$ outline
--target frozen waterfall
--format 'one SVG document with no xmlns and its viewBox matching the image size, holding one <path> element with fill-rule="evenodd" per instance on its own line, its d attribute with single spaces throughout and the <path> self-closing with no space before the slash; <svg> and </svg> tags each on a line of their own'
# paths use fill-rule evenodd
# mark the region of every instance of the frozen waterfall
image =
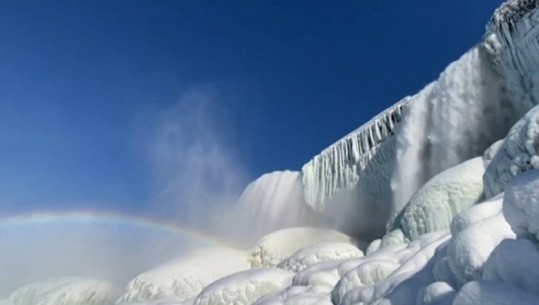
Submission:
<svg viewBox="0 0 539 305">
<path fill-rule="evenodd" d="M 440 76 L 438 80 L 430 84 L 412 98 L 408 107 L 404 114 L 396 140 L 396 159 L 400 161 L 396 163 L 391 183 L 394 201 L 394 212 L 399 212 L 418 188 L 435 175 L 446 169 L 483 153 L 486 148 L 495 141 L 504 137 L 507 131 L 517 118 L 498 75 L 493 68 L 489 57 L 482 46 L 476 46 L 447 68 Z"/>
</svg>

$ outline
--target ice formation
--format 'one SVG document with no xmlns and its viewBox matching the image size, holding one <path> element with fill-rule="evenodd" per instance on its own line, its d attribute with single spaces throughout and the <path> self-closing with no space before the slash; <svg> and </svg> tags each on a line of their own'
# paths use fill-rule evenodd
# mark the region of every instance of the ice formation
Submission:
<svg viewBox="0 0 539 305">
<path fill-rule="evenodd" d="M 261 269 L 244 271 L 223 278 L 218 280 L 207 287 L 197 296 L 193 304 L 196 305 L 227 305 L 231 304 L 240 305 L 249 305 L 265 294 L 271 293 L 281 289 L 287 286 L 291 283 L 294 273 L 280 269 L 271 268 L 273 269 Z"/>
<path fill-rule="evenodd" d="M 136 277 L 127 285 L 125 293 L 120 297 L 120 302 L 129 302 L 155 300 L 166 297 L 174 297 L 180 300 L 186 300 L 194 297 L 201 292 L 204 287 L 216 280 L 227 275 L 250 268 L 247 262 L 247 255 L 245 252 L 229 248 L 220 247 L 218 248 L 205 248 L 196 250 L 172 261 L 145 272 Z"/>
<path fill-rule="evenodd" d="M 254 234 L 290 226 L 303 225 L 320 216 L 324 225 L 354 233 L 355 237 L 371 242 L 364 255 L 365 245 L 340 232 L 321 228 L 293 227 L 266 234 L 247 251 L 226 248 L 199 250 L 139 275 L 120 292 L 105 282 L 81 279 L 56 280 L 25 286 L 0 301 L 0 305 L 53 304 L 87 305 L 91 304 L 144 305 L 354 305 L 426 305 L 539 304 L 539 106 L 534 107 L 539 99 L 539 0 L 510 0 L 498 9 L 489 23 L 483 40 L 446 69 L 437 80 L 415 95 L 404 99 L 328 148 L 308 162 L 300 172 L 276 172 L 263 176 L 248 186 L 237 207 L 255 223 Z M 385 230 L 386 220 L 391 219 L 389 227 Z"/>
<path fill-rule="evenodd" d="M 24 286 L 13 292 L 5 302 L 5 304 L 14 305 L 70 305 L 74 304 L 79 305 L 113 305 L 120 293 L 120 289 L 104 281 L 74 277 L 60 278 L 43 281 Z"/>
<path fill-rule="evenodd" d="M 274 267 L 282 261 L 286 259 L 302 248 L 310 246 L 315 244 L 327 242 L 335 242 L 354 243 L 355 241 L 350 237 L 342 233 L 332 230 L 318 229 L 303 227 L 292 228 L 284 229 L 274 232 L 263 237 L 257 242 L 255 247 L 250 250 L 249 261 L 252 268 Z"/>
<path fill-rule="evenodd" d="M 442 172 L 431 179 L 426 183 L 414 194 L 397 219 L 398 225 L 409 240 L 415 240 L 424 234 L 449 228 L 452 219 L 460 212 L 481 200 L 483 196 L 483 182 L 482 182 L 484 170 L 483 160 L 481 157 L 477 157 Z"/>
<path fill-rule="evenodd" d="M 363 252 L 353 245 L 346 243 L 317 243 L 317 244 L 303 248 L 295 253 L 291 256 L 277 265 L 276 267 L 295 272 L 299 272 L 310 266 L 324 261 L 333 260 L 340 260 L 352 258 L 358 258 L 364 256 Z"/>
<path fill-rule="evenodd" d="M 537 39 L 539 28 L 539 14 L 537 0 L 509 0 L 497 9 L 487 27 L 487 32 L 484 44 L 487 50 L 491 55 L 495 68 L 502 77 L 505 86 L 517 111 L 522 115 L 539 102 L 539 95 L 538 86 L 539 78 L 536 70 L 539 63 L 539 43 Z"/>
<path fill-rule="evenodd" d="M 394 151 L 395 147 L 394 135 L 403 111 L 409 100 L 405 98 L 346 136 L 320 153 L 302 167 L 302 180 L 307 204 L 313 208 L 315 212 L 323 214 L 334 227 L 356 234 L 362 239 L 368 240 L 373 236 L 380 235 L 384 228 L 383 222 L 388 219 L 391 200 L 390 187 L 389 183 L 395 159 Z"/>
<path fill-rule="evenodd" d="M 480 45 L 473 48 L 446 69 L 437 81 L 432 83 L 412 98 L 408 110 L 403 116 L 403 121 L 397 134 L 397 163 L 392 182 L 396 211 L 400 210 L 415 191 L 432 177 L 442 171 L 474 157 L 482 155 L 485 149 L 495 141 L 501 139 L 515 120 L 513 107 L 505 94 L 500 82 L 484 49 Z"/>
<path fill-rule="evenodd" d="M 511 180 L 515 176 L 522 172 L 532 169 L 539 169 L 539 105 L 532 109 L 520 120 L 512 127 L 502 144 L 495 144 L 493 148 L 489 149 L 493 155 L 488 166 L 484 178 L 486 197 L 491 197 L 504 191 L 505 187 Z"/>
</svg>

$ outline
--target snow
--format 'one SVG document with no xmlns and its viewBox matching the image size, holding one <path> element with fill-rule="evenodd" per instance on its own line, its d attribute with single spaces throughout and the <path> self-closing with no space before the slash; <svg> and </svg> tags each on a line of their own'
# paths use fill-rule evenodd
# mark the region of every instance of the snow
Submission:
<svg viewBox="0 0 539 305">
<path fill-rule="evenodd" d="M 69 277 L 67 278 L 60 278 L 42 281 L 24 286 L 13 292 L 5 302 L 8 304 L 19 305 L 113 305 L 120 292 L 118 288 L 104 281 L 75 277 Z"/>
<path fill-rule="evenodd" d="M 535 305 L 539 303 L 539 299 L 535 296 L 526 293 L 518 289 L 502 283 L 494 281 L 474 281 L 465 285 L 459 292 L 455 298 L 453 305 L 507 305 L 511 304 L 526 305 Z"/>
<path fill-rule="evenodd" d="M 280 269 L 258 269 L 254 270 L 249 270 L 233 274 L 226 277 L 222 278 L 208 286 L 197 296 L 193 304 L 196 305 L 247 305 L 252 303 L 262 296 L 282 289 L 291 284 L 294 273 Z"/>
<path fill-rule="evenodd" d="M 539 42 L 537 38 L 539 27 L 539 10 L 537 10 L 537 0 L 511 0 L 502 5 L 496 12 L 487 26 L 487 32 L 483 45 L 490 55 L 494 67 L 502 77 L 503 83 L 520 117 L 534 106 L 538 104 L 539 98 L 537 66 L 539 62 Z"/>
<path fill-rule="evenodd" d="M 520 239 L 516 240 L 505 240 L 492 252 L 483 267 L 483 280 L 492 280 L 506 283 L 514 287 L 533 294 L 539 295 L 539 252 L 537 246 L 529 240 L 525 239 Z"/>
<path fill-rule="evenodd" d="M 491 197 L 504 191 L 507 184 L 508 185 L 513 177 L 522 172 L 533 169 L 539 169 L 539 105 L 531 110 L 511 128 L 503 143 L 492 159 L 486 170 L 484 178 L 485 190 L 486 197 Z"/>
<path fill-rule="evenodd" d="M 255 236 L 272 231 L 255 242 L 247 241 L 251 247 L 248 251 L 226 248 L 198 249 L 136 276 L 123 291 L 105 281 L 82 278 L 52 279 L 24 286 L 13 292 L 0 305 L 249 305 L 456 305 L 539 304 L 539 106 L 533 108 L 539 100 L 539 1 L 511 0 L 497 10 L 489 24 L 484 40 L 447 68 L 438 79 L 413 97 L 406 98 L 323 151 L 304 166 L 301 172 L 281 171 L 262 176 L 245 189 L 236 207 Z M 355 239 L 338 231 L 296 226 L 325 225 L 350 232 L 370 243 L 365 255 Z"/>
<path fill-rule="evenodd" d="M 415 240 L 424 234 L 449 228 L 452 220 L 458 213 L 478 202 L 483 198 L 483 180 L 484 167 L 482 157 L 477 157 L 446 170 L 435 176 L 422 186 L 412 197 L 399 218 L 400 225 L 405 236 L 411 240 Z"/>
<path fill-rule="evenodd" d="M 295 272 L 298 272 L 303 270 L 310 266 L 324 261 L 333 260 L 339 260 L 353 258 L 358 258 L 364 256 L 363 252 L 353 245 L 346 243 L 321 243 L 303 248 L 295 253 L 291 256 L 277 265 L 276 267 Z"/>
<path fill-rule="evenodd" d="M 514 178 L 505 195 L 503 209 L 503 213 L 514 231 L 523 235 L 530 234 L 535 237 L 535 241 L 539 239 L 539 170 L 535 170 L 520 174 Z"/>
<path fill-rule="evenodd" d="M 311 224 L 312 212 L 303 199 L 303 188 L 299 172 L 285 171 L 276 171 L 271 173 L 263 175 L 248 185 L 239 199 L 236 208 L 241 214 L 243 219 L 249 220 L 246 224 L 245 230 L 249 230 L 249 233 L 257 238 L 272 231 L 288 227 L 303 226 Z"/>
<path fill-rule="evenodd" d="M 227 275 L 240 271 L 248 269 L 250 267 L 247 261 L 247 254 L 243 251 L 222 247 L 217 247 L 213 248 L 202 248 L 186 254 L 181 257 L 138 275 L 127 286 L 126 291 L 120 299 L 119 302 L 128 302 L 154 300 L 166 297 L 174 297 L 180 300 L 186 300 L 196 296 L 206 286 L 215 280 Z"/>
<path fill-rule="evenodd" d="M 417 301 L 416 302 L 417 305 L 451 305 L 456 295 L 456 291 L 448 284 L 444 282 L 434 282 L 423 289 L 419 292 Z"/>
<path fill-rule="evenodd" d="M 350 237 L 342 233 L 331 230 L 302 227 L 292 228 L 284 229 L 274 232 L 263 237 L 258 241 L 255 247 L 250 250 L 249 257 L 249 261 L 252 268 L 256 268 L 273 267 L 289 257 L 302 248 L 320 243 L 331 242 L 340 242 L 354 244 L 354 240 Z"/>
<path fill-rule="evenodd" d="M 514 239 L 517 237 L 501 213 L 483 220 L 466 228 L 453 237 L 448 246 L 447 260 L 450 268 L 460 285 L 473 280 L 478 280 L 482 278 L 482 270 L 483 266 L 488 259 L 492 251 L 505 239 Z"/>
</svg>

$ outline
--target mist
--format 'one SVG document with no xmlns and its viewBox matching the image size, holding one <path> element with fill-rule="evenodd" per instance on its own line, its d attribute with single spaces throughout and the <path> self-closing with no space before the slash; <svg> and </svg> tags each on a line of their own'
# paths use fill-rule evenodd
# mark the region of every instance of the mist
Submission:
<svg viewBox="0 0 539 305">
<path fill-rule="evenodd" d="M 144 211 L 149 211 L 147 215 L 118 217 L 91 215 L 82 220 L 79 214 L 66 214 L 48 221 L 41 221 L 43 213 L 21 216 L 16 224 L 3 225 L 0 237 L 0 297 L 6 297 L 17 288 L 32 282 L 67 276 L 80 276 L 105 280 L 122 288 L 138 274 L 200 247 L 222 245 L 217 239 L 230 238 L 230 244 L 242 241 L 241 232 L 246 232 L 241 224 L 242 218 L 233 208 L 248 179 L 247 169 L 241 161 L 233 139 L 234 134 L 224 108 L 218 102 L 218 92 L 209 88 L 197 88 L 188 90 L 171 106 L 144 114 L 147 130 L 139 135 L 149 166 L 151 188 Z M 157 226 L 155 220 L 185 229 L 176 231 Z M 216 239 L 206 237 L 212 234 Z"/>
</svg>

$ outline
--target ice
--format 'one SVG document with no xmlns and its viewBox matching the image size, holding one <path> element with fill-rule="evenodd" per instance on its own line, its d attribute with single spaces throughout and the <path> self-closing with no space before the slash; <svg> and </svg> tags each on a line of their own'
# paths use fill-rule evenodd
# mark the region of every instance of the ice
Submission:
<svg viewBox="0 0 539 305">
<path fill-rule="evenodd" d="M 419 293 L 416 305 L 451 305 L 456 295 L 456 291 L 451 286 L 444 282 L 435 282 L 422 289 Z"/>
<path fill-rule="evenodd" d="M 356 234 L 360 239 L 369 240 L 383 232 L 383 223 L 388 219 L 391 196 L 389 183 L 394 163 L 394 137 L 403 109 L 408 104 L 408 99 L 403 99 L 374 118 L 320 153 L 302 167 L 302 180 L 304 188 L 306 202 L 318 213 L 324 215 L 334 227 Z"/>
<path fill-rule="evenodd" d="M 495 281 L 474 281 L 465 285 L 459 292 L 454 300 L 453 305 L 507 305 L 511 304 L 526 305 L 534 305 L 539 304 L 539 297 L 531 295 L 511 286 Z"/>
<path fill-rule="evenodd" d="M 483 197 L 483 177 L 484 169 L 483 160 L 480 156 L 446 170 L 435 176 L 422 186 L 412 197 L 398 218 L 400 227 L 405 236 L 411 240 L 416 240 L 423 234 L 437 231 L 447 229 L 456 215 L 465 209 L 480 201 Z"/>
<path fill-rule="evenodd" d="M 364 256 L 363 252 L 353 245 L 346 243 L 321 243 L 306 247 L 298 251 L 288 258 L 277 265 L 276 267 L 295 272 L 298 272 L 303 270 L 310 266 L 324 261 L 333 260 L 340 260 L 352 258 L 358 258 Z"/>
<path fill-rule="evenodd" d="M 501 213 L 469 226 L 453 237 L 448 246 L 447 258 L 449 266 L 456 278 L 460 286 L 469 281 L 482 279 L 483 266 L 488 259 L 492 251 L 505 239 L 515 239 L 516 235 Z"/>
<path fill-rule="evenodd" d="M 356 243 L 352 238 L 342 233 L 333 230 L 319 229 L 303 227 L 293 228 L 284 229 L 274 232 L 263 237 L 258 241 L 255 247 L 250 250 L 249 259 L 252 268 L 274 267 L 278 264 L 292 255 L 299 250 L 305 247 L 321 243 L 332 242 L 341 242 L 353 244 Z"/>
<path fill-rule="evenodd" d="M 534 106 L 538 104 L 539 92 L 538 88 L 539 80 L 537 69 L 539 62 L 539 43 L 537 39 L 539 28 L 539 13 L 536 0 L 512 0 L 506 2 L 496 11 L 488 25 L 486 37 L 483 44 L 490 55 L 499 74 L 503 76 L 503 82 L 519 115 L 522 115 Z"/>
<path fill-rule="evenodd" d="M 490 255 L 483 268 L 483 280 L 493 280 L 505 283 L 533 294 L 539 295 L 539 253 L 537 245 L 526 239 L 519 239 L 517 240 L 506 240 L 499 244 Z"/>
<path fill-rule="evenodd" d="M 466 160 L 482 155 L 486 148 L 496 141 L 502 138 L 516 119 L 512 105 L 507 97 L 487 54 L 481 46 L 476 46 L 447 68 L 436 82 L 431 83 L 420 92 L 411 98 L 409 106 L 403 115 L 397 136 L 397 161 L 395 171 L 392 179 L 393 197 L 395 201 L 395 211 L 399 211 L 422 185 L 435 175 Z"/>
<path fill-rule="evenodd" d="M 280 269 L 256 269 L 241 272 L 222 278 L 208 286 L 197 296 L 193 304 L 196 305 L 247 305 L 251 304 L 264 295 L 280 290 L 291 284 L 294 273 Z"/>
<path fill-rule="evenodd" d="M 503 213 L 513 230 L 523 237 L 529 234 L 537 240 L 539 239 L 539 170 L 533 170 L 519 175 L 514 178 L 504 197 Z"/>
<path fill-rule="evenodd" d="M 68 277 L 66 278 L 59 278 L 42 281 L 24 286 L 13 292 L 5 302 L 9 301 L 14 305 L 113 305 L 121 291 L 107 282 L 93 279 L 89 279 L 77 277 Z"/>
<path fill-rule="evenodd" d="M 288 227 L 301 226 L 309 225 L 312 221 L 312 212 L 303 198 L 303 188 L 299 172 L 285 171 L 276 171 L 262 176 L 249 184 L 243 192 L 239 199 L 236 207 L 242 215 L 242 219 L 246 221 L 244 230 L 257 238 L 272 231 Z"/>
<path fill-rule="evenodd" d="M 246 252 L 224 247 L 208 248 L 198 249 L 194 251 L 139 275 L 129 283 L 124 294 L 119 301 L 127 302 L 155 300 L 166 297 L 174 297 L 180 300 L 186 300 L 196 296 L 206 286 L 215 280 L 227 275 L 243 270 L 249 269 Z"/>
<path fill-rule="evenodd" d="M 539 106 L 532 109 L 511 128 L 503 143 L 496 152 L 486 170 L 484 178 L 485 191 L 486 197 L 491 197 L 504 191 L 507 184 L 509 184 L 513 177 L 522 172 L 533 169 L 539 169 Z"/>
</svg>

